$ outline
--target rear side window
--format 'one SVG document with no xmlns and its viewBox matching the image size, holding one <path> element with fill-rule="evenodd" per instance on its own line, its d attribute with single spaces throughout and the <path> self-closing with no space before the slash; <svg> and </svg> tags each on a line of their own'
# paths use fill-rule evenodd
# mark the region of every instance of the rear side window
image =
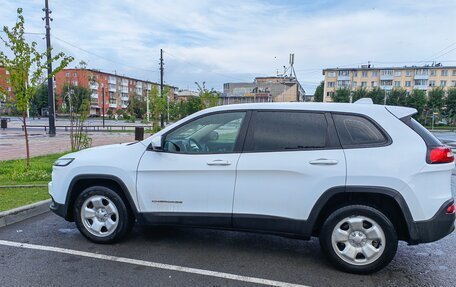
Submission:
<svg viewBox="0 0 456 287">
<path fill-rule="evenodd" d="M 256 112 L 254 119 L 254 123 L 251 127 L 249 134 L 249 142 L 246 148 L 251 151 L 261 152 L 272 151 L 283 151 L 309 149 L 322 148 L 326 147 L 327 132 L 328 126 L 324 113 L 291 112 L 289 111 L 280 111 L 262 112 Z"/>
<path fill-rule="evenodd" d="M 350 115 L 334 114 L 333 117 L 339 136 L 341 143 L 342 147 L 362 147 L 377 146 L 384 145 L 388 143 L 388 139 L 380 129 L 373 123 L 369 120 L 363 117 L 355 115 Z"/>
</svg>

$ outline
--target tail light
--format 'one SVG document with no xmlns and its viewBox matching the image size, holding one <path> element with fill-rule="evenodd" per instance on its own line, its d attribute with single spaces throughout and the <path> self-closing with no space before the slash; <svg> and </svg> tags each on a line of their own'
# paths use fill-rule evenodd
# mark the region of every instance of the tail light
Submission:
<svg viewBox="0 0 456 287">
<path fill-rule="evenodd" d="M 450 163 L 454 161 L 454 156 L 451 149 L 447 146 L 441 146 L 437 147 L 431 147 L 428 153 L 428 163 L 433 164 L 446 163 Z"/>
<path fill-rule="evenodd" d="M 454 214 L 456 210 L 455 204 L 453 203 L 451 204 L 447 207 L 446 212 L 448 214 Z"/>
</svg>

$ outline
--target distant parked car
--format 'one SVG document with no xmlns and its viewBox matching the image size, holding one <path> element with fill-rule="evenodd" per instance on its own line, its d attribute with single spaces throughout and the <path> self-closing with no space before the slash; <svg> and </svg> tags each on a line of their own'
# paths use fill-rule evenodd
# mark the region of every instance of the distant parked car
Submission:
<svg viewBox="0 0 456 287">
<path fill-rule="evenodd" d="M 220 106 L 198 112 L 175 123 L 141 142 L 97 147 L 66 155 L 55 162 L 49 189 L 52 199 L 51 210 L 68 220 L 74 221 L 82 234 L 93 242 L 102 243 L 116 242 L 129 232 L 135 222 L 157 225 L 175 225 L 253 231 L 305 239 L 318 235 L 323 253 L 338 269 L 355 273 L 372 273 L 384 267 L 395 257 L 399 239 L 413 245 L 439 240 L 454 231 L 455 207 L 451 191 L 450 180 L 454 162 L 453 152 L 411 117 L 417 111 L 411 108 L 368 104 L 280 103 L 263 103 Z"/>
</svg>

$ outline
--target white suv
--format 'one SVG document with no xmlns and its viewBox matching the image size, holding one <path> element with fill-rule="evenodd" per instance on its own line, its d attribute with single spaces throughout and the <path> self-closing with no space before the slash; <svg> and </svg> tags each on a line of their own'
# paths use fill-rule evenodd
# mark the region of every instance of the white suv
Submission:
<svg viewBox="0 0 456 287">
<path fill-rule="evenodd" d="M 109 243 L 117 241 L 131 229 L 134 223 L 188 226 L 261 232 L 306 239 L 319 236 L 322 249 L 332 263 L 342 270 L 355 273 L 368 273 L 376 271 L 387 265 L 394 257 L 399 239 L 414 244 L 436 241 L 454 230 L 455 210 L 450 183 L 454 160 L 452 152 L 410 116 L 417 112 L 411 108 L 365 104 L 281 103 L 264 103 L 221 106 L 204 110 L 182 119 L 143 141 L 92 148 L 66 155 L 55 162 L 49 189 L 53 201 L 50 209 L 70 221 L 74 221 L 82 234 L 94 242 Z"/>
</svg>

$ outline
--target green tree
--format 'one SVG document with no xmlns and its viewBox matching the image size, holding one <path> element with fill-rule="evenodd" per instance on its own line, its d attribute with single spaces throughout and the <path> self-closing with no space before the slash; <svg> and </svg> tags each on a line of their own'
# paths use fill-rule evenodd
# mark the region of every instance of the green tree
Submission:
<svg viewBox="0 0 456 287">
<path fill-rule="evenodd" d="M 456 117 L 456 88 L 449 88 L 447 92 L 447 96 L 446 101 L 447 110 L 450 122 L 450 123 L 454 125 Z"/>
<path fill-rule="evenodd" d="M 428 107 L 434 112 L 440 112 L 444 104 L 444 93 L 445 95 L 443 88 L 439 87 L 435 87 L 429 91 L 428 103 Z"/>
<path fill-rule="evenodd" d="M 165 96 L 161 97 L 159 93 L 158 87 L 154 85 L 149 95 L 149 108 L 152 118 L 153 125 L 154 127 L 158 127 L 161 119 L 161 115 L 165 115 L 167 111 L 167 99 Z M 166 88 L 163 91 L 163 95 L 169 95 L 168 94 L 170 89 Z"/>
<path fill-rule="evenodd" d="M 353 92 L 353 95 L 352 102 L 354 102 L 362 98 L 364 98 L 368 97 L 368 92 L 365 87 L 361 87 L 357 89 Z"/>
<path fill-rule="evenodd" d="M 407 93 L 405 89 L 399 88 L 394 88 L 387 97 L 386 105 L 402 106 L 406 106 L 407 102 Z"/>
<path fill-rule="evenodd" d="M 62 91 L 62 97 L 64 105 L 62 109 L 65 112 L 69 114 L 70 124 L 70 135 L 71 151 L 77 151 L 91 146 L 92 140 L 88 135 L 86 129 L 84 129 L 86 120 L 87 120 L 90 112 L 90 100 L 91 90 L 84 87 L 71 85 L 65 85 Z"/>
<path fill-rule="evenodd" d="M 335 93 L 333 97 L 333 101 L 336 102 L 344 103 L 348 103 L 350 99 L 350 90 L 346 88 L 338 88 Z"/>
<path fill-rule="evenodd" d="M 324 81 L 321 81 L 321 82 L 317 87 L 314 94 L 314 99 L 313 97 L 314 102 L 323 102 L 324 85 Z"/>
<path fill-rule="evenodd" d="M 22 122 L 24 126 L 24 131 L 26 147 L 26 165 L 30 166 L 30 156 L 28 135 L 26 117 L 27 119 L 27 111 L 30 107 L 30 103 L 38 88 L 45 79 L 46 81 L 45 73 L 48 63 L 46 57 L 51 50 L 40 53 L 37 49 L 37 43 L 33 41 L 32 43 L 27 42 L 24 36 L 24 18 L 22 14 L 22 8 L 18 8 L 16 24 L 11 29 L 6 26 L 2 28 L 7 38 L 0 36 L 0 42 L 11 52 L 8 53 L 2 49 L 0 51 L 0 66 L 3 66 L 9 73 L 9 79 L 15 98 L 15 106 L 22 115 Z M 49 60 L 54 63 L 60 61 L 56 68 L 47 76 L 51 77 L 70 63 L 74 58 L 68 57 L 63 53 L 59 53 Z M 1 94 L 7 94 L 3 90 Z"/>
<path fill-rule="evenodd" d="M 220 98 L 220 92 L 216 91 L 212 88 L 210 90 L 206 88 L 205 83 L 204 81 L 201 85 L 199 83 L 195 82 L 197 86 L 199 94 L 199 98 L 201 99 L 202 105 L 202 109 L 216 106 L 217 105 Z"/>
<path fill-rule="evenodd" d="M 30 107 L 30 115 L 35 116 L 40 116 L 41 114 L 41 109 L 43 108 L 47 108 L 48 106 L 48 97 L 47 84 L 43 84 L 38 87 L 38 88 L 35 94 L 31 100 Z"/>
<path fill-rule="evenodd" d="M 378 87 L 375 87 L 367 93 L 368 97 L 371 98 L 374 104 L 379 104 L 383 105 L 384 103 L 385 91 L 382 89 Z"/>
<path fill-rule="evenodd" d="M 407 106 L 410 107 L 414 108 L 419 112 L 413 117 L 420 121 L 422 121 L 423 114 L 424 108 L 425 110 L 427 100 L 426 99 L 426 95 L 424 91 L 422 90 L 414 89 L 411 94 L 407 97 Z"/>
<path fill-rule="evenodd" d="M 201 110 L 202 109 L 204 108 L 201 98 L 197 97 L 193 97 L 189 99 L 186 104 L 186 115 L 189 115 Z"/>
<path fill-rule="evenodd" d="M 147 104 L 145 100 L 140 96 L 135 94 L 135 95 L 130 96 L 128 101 L 127 112 L 134 121 L 135 117 L 137 119 L 143 119 L 146 113 L 147 108 Z"/>
</svg>

